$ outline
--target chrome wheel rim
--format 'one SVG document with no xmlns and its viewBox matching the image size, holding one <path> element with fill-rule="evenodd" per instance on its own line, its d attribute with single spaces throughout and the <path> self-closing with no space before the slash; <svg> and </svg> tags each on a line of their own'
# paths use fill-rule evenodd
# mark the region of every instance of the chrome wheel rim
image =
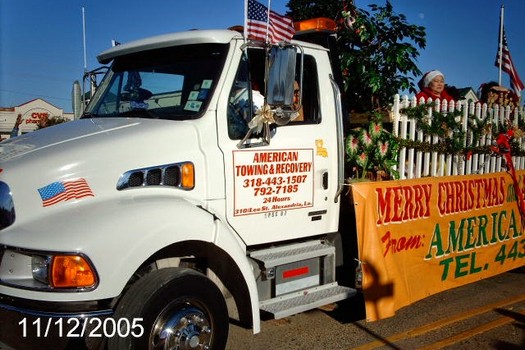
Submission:
<svg viewBox="0 0 525 350">
<path fill-rule="evenodd" d="M 150 335 L 151 350 L 186 350 L 201 349 L 206 350 L 211 349 L 212 333 L 211 323 L 209 319 L 202 309 L 197 304 L 189 301 L 183 302 L 174 302 L 165 307 L 154 322 Z"/>
</svg>

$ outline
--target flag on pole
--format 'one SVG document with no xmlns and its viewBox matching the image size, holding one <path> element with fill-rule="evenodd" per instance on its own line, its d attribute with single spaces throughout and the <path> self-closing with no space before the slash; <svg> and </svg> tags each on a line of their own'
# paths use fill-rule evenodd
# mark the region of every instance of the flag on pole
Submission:
<svg viewBox="0 0 525 350">
<path fill-rule="evenodd" d="M 253 40 L 277 43 L 282 41 L 286 42 L 290 42 L 295 32 L 293 25 L 293 21 L 288 17 L 282 16 L 275 12 L 270 10 L 265 6 L 255 0 L 248 0 L 246 11 L 246 19 L 247 17 L 245 33 L 247 39 Z"/>
<path fill-rule="evenodd" d="M 501 70 L 507 73 L 510 77 L 511 87 L 519 98 L 521 96 L 521 92 L 525 87 L 518 74 L 513 63 L 507 43 L 505 32 L 502 25 L 503 34 L 499 36 L 502 38 L 500 43 L 499 43 L 497 55 L 495 63 L 496 67 L 501 67 Z"/>
</svg>

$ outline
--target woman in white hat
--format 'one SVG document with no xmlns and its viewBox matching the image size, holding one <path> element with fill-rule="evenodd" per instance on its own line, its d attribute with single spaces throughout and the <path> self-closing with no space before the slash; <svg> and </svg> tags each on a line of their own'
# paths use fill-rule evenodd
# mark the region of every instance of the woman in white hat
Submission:
<svg viewBox="0 0 525 350">
<path fill-rule="evenodd" d="M 449 101 L 454 101 L 454 98 L 446 91 L 445 86 L 445 79 L 443 73 L 437 70 L 433 70 L 424 74 L 420 81 L 419 80 L 418 85 L 421 90 L 416 96 L 418 103 L 423 99 L 423 103 L 429 102 L 428 100 L 434 101 L 438 99 L 441 101 L 445 100 Z"/>
</svg>

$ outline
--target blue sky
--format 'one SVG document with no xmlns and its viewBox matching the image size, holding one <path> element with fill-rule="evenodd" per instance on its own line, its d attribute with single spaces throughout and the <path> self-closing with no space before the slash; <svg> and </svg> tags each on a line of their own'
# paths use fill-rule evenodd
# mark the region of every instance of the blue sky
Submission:
<svg viewBox="0 0 525 350">
<path fill-rule="evenodd" d="M 243 0 L 124 0 L 55 0 L 51 1 L 33 0 L 0 0 L 0 107 L 12 107 L 36 98 L 42 98 L 67 112 L 71 112 L 71 90 L 73 81 L 81 79 L 84 69 L 84 57 L 82 31 L 82 8 L 85 9 L 86 27 L 87 69 L 94 69 L 98 67 L 96 55 L 111 46 L 111 40 L 125 42 L 153 35 L 190 29 L 226 28 L 236 24 L 243 24 Z M 498 79 L 498 70 L 494 65 L 497 48 L 500 6 L 505 5 L 505 28 L 512 57 L 520 77 L 525 81 L 525 47 L 524 42 L 525 0 L 507 0 L 503 1 L 483 0 L 434 1 L 428 0 L 391 0 L 395 12 L 406 15 L 409 23 L 426 27 L 427 37 L 427 48 L 420 51 L 418 66 L 422 72 L 437 69 L 444 73 L 448 84 L 460 87 L 470 86 L 477 89 L 481 83 Z M 287 0 L 271 0 L 272 8 L 283 15 L 287 10 Z M 374 3 L 383 5 L 385 0 L 354 0 L 355 6 L 369 10 L 368 4 Z M 502 85 L 509 86 L 508 74 L 503 73 Z"/>
</svg>

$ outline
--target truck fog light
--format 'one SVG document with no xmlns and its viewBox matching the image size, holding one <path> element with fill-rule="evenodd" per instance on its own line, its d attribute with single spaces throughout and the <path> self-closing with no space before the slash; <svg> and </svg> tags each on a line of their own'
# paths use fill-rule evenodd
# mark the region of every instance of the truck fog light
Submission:
<svg viewBox="0 0 525 350">
<path fill-rule="evenodd" d="M 49 269 L 50 257 L 37 255 L 32 255 L 31 260 L 32 274 L 34 279 L 47 285 L 49 284 Z"/>
<path fill-rule="evenodd" d="M 81 256 L 75 255 L 58 255 L 53 257 L 51 265 L 51 286 L 57 288 L 76 288 L 91 287 L 95 285 L 97 281 L 96 274 L 87 259 Z"/>
</svg>

